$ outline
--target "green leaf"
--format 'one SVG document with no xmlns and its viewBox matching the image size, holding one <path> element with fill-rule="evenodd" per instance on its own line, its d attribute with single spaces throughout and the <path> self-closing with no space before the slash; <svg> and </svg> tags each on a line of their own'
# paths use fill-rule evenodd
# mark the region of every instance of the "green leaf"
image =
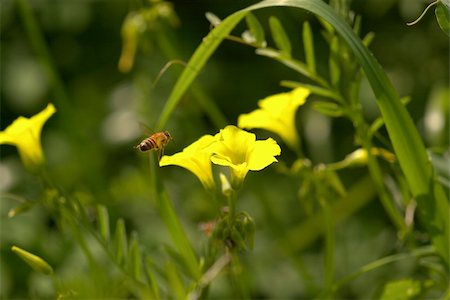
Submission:
<svg viewBox="0 0 450 300">
<path fill-rule="evenodd" d="M 344 115 L 344 111 L 342 109 L 338 104 L 331 102 L 319 101 L 317 101 L 313 103 L 313 109 L 325 115 L 333 117 L 339 117 L 343 115 Z"/>
<path fill-rule="evenodd" d="M 338 87 L 339 79 L 340 79 L 341 71 L 339 65 L 338 50 L 339 52 L 339 41 L 337 36 L 333 36 L 330 46 L 329 66 L 330 78 L 331 82 L 334 87 Z"/>
<path fill-rule="evenodd" d="M 281 52 L 288 57 L 291 57 L 291 51 L 292 49 L 290 41 L 285 31 L 280 22 L 276 17 L 272 16 L 269 19 L 269 24 L 272 36 L 276 45 Z"/>
<path fill-rule="evenodd" d="M 370 32 L 366 34 L 363 39 L 362 42 L 365 45 L 363 46 L 369 47 L 369 46 L 374 38 L 375 36 L 376 35 L 372 32 Z"/>
<path fill-rule="evenodd" d="M 129 249 L 129 261 L 130 265 L 129 266 L 132 273 L 134 277 L 137 281 L 141 281 L 141 275 L 142 265 L 141 267 L 142 262 L 141 253 L 139 248 L 139 244 L 137 234 L 136 232 L 132 232 L 131 237 Z"/>
<path fill-rule="evenodd" d="M 401 168 L 406 177 L 408 185 L 417 201 L 420 218 L 430 234 L 437 251 L 447 265 L 449 264 L 449 220 L 448 216 L 450 212 L 448 201 L 442 187 L 435 179 L 434 172 L 426 153 L 424 144 L 410 116 L 401 103 L 398 95 L 383 69 L 372 54 L 354 33 L 351 27 L 324 2 L 307 0 L 265 0 L 232 14 L 225 19 L 205 37 L 193 55 L 174 87 L 164 108 L 158 123 L 157 130 L 162 129 L 181 98 L 217 47 L 248 12 L 258 9 L 277 6 L 294 7 L 304 9 L 317 15 L 330 25 L 342 38 L 346 42 L 365 73 L 374 93 Z"/>
<path fill-rule="evenodd" d="M 123 263 L 125 260 L 125 255 L 127 252 L 128 247 L 127 244 L 127 238 L 124 220 L 122 219 L 118 219 L 116 224 L 115 239 L 115 252 L 116 250 L 115 256 L 116 260 L 119 265 Z"/>
<path fill-rule="evenodd" d="M 174 209 L 172 202 L 164 188 L 159 176 L 159 169 L 158 162 L 152 154 L 150 157 L 150 163 L 151 183 L 154 190 L 154 196 L 157 201 L 159 212 L 177 250 L 184 260 L 186 265 L 188 266 L 190 276 L 195 280 L 198 280 L 201 276 L 201 272 L 197 258 L 197 257 L 189 241 L 182 225 Z"/>
<path fill-rule="evenodd" d="M 42 258 L 31 253 L 23 249 L 16 246 L 12 246 L 11 250 L 16 254 L 26 263 L 34 270 L 40 273 L 42 273 L 46 275 L 50 275 L 53 274 L 53 270 L 51 266 L 43 259 Z"/>
<path fill-rule="evenodd" d="M 187 292 L 180 277 L 179 278 L 179 273 L 175 265 L 168 261 L 166 264 L 166 274 L 171 290 L 174 294 L 176 299 L 181 300 L 185 300 L 186 298 Z"/>
<path fill-rule="evenodd" d="M 435 9 L 435 12 L 436 18 L 441 29 L 441 30 L 445 33 L 450 37 L 450 11 L 449 7 L 440 2 L 441 3 L 438 3 Z"/>
<path fill-rule="evenodd" d="M 255 39 L 256 41 L 256 45 L 259 47 L 265 47 L 266 45 L 265 36 L 264 31 L 260 23 L 256 17 L 252 14 L 250 13 L 245 16 L 247 25 L 251 33 Z"/>
<path fill-rule="evenodd" d="M 109 216 L 108 212 L 106 207 L 102 205 L 97 205 L 97 215 L 98 227 L 101 237 L 105 242 L 109 242 L 110 237 Z"/>
<path fill-rule="evenodd" d="M 305 54 L 306 63 L 309 69 L 314 73 L 316 72 L 315 56 L 314 49 L 314 45 L 313 36 L 311 28 L 309 24 L 309 22 L 304 22 L 303 27 L 303 42 Z"/>
<path fill-rule="evenodd" d="M 409 279 L 403 279 L 401 280 L 391 281 L 386 284 L 383 289 L 380 299 L 383 300 L 404 300 L 411 299 L 420 294 L 421 290 L 421 282 L 417 280 Z"/>
<path fill-rule="evenodd" d="M 150 287 L 153 294 L 153 298 L 156 299 L 161 299 L 160 294 L 159 288 L 153 272 L 153 263 L 150 257 L 146 257 L 145 260 L 144 271 L 145 269 L 145 277 L 146 275 L 147 282 Z"/>
</svg>

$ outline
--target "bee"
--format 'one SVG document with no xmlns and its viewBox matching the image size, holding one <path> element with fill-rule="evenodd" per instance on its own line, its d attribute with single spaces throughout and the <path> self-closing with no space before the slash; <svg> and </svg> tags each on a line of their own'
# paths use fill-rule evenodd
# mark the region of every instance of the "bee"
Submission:
<svg viewBox="0 0 450 300">
<path fill-rule="evenodd" d="M 158 132 L 153 134 L 147 138 L 143 140 L 137 145 L 134 147 L 142 152 L 144 152 L 152 150 L 158 151 L 158 159 L 160 159 L 163 153 L 165 146 L 173 139 L 168 131 L 161 131 L 163 132 Z"/>
</svg>

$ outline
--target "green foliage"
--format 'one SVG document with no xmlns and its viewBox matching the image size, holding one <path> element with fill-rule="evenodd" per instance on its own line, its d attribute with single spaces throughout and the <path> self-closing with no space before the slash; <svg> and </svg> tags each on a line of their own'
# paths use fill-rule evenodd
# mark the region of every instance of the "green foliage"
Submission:
<svg viewBox="0 0 450 300">
<path fill-rule="evenodd" d="M 429 152 L 406 106 L 413 97 L 400 98 L 382 67 L 368 48 L 374 39 L 374 33 L 367 32 L 362 17 L 349 10 L 350 1 L 332 0 L 329 5 L 322 1 L 304 0 L 265 0 L 235 12 L 222 20 L 212 13 L 205 14 L 212 26 L 193 53 L 174 85 L 158 79 L 160 92 L 148 91 L 153 61 L 176 60 L 191 53 L 190 48 L 179 45 L 174 28 L 180 24 L 173 5 L 162 0 L 138 4 L 124 19 L 121 32 L 123 40 L 119 70 L 129 74 L 139 102 L 132 97 L 112 101 L 110 106 L 127 108 L 119 113 L 120 126 L 113 129 L 114 135 L 121 136 L 130 112 L 138 112 L 158 130 L 170 129 L 183 134 L 174 135 L 177 145 L 169 144 L 165 152 L 171 153 L 205 133 L 214 135 L 211 124 L 221 129 L 238 115 L 246 113 L 233 97 L 221 103 L 220 94 L 209 86 L 203 90 L 195 79 L 215 81 L 206 65 L 214 53 L 220 62 L 222 53 L 217 50 L 222 41 L 229 40 L 248 46 L 261 57 L 252 76 L 231 78 L 220 74 L 221 89 L 244 98 L 236 82 L 246 83 L 244 89 L 266 96 L 267 88 L 261 84 L 266 63 L 270 63 L 272 81 L 280 81 L 283 87 L 308 89 L 306 104 L 298 105 L 296 132 L 302 142 L 293 150 L 278 132 L 279 140 L 270 145 L 282 148 L 282 156 L 270 155 L 273 165 L 253 174 L 240 174 L 238 170 L 250 170 L 250 160 L 262 159 L 261 152 L 250 156 L 261 136 L 277 138 L 267 127 L 255 128 L 258 138 L 246 153 L 243 140 L 231 141 L 228 151 L 239 158 L 245 151 L 244 163 L 238 164 L 227 156 L 220 157 L 222 164 L 214 166 L 211 178 L 218 188 L 202 190 L 200 184 L 171 168 L 161 168 L 156 153 L 130 155 L 135 140 L 116 147 L 94 133 L 107 112 L 106 103 L 73 95 L 84 83 L 67 90 L 57 69 L 42 31 L 46 25 L 38 23 L 27 0 L 19 0 L 17 8 L 35 53 L 41 61 L 53 90 L 58 111 L 55 118 L 56 131 L 48 135 L 51 147 L 44 147 L 48 165 L 30 178 L 23 175 L 21 187 L 1 197 L 5 202 L 6 229 L 2 244 L 19 244 L 51 262 L 15 246 L 10 249 L 36 272 L 9 265 L 11 250 L 1 250 L 2 297 L 31 298 L 137 298 L 141 299 L 278 298 L 361 298 L 404 299 L 448 297 L 449 265 L 448 138 Z M 448 34 L 448 1 L 436 1 L 436 17 L 442 30 Z M 380 114 L 368 117 L 362 94 L 363 89 L 373 92 Z M 299 8 L 307 12 L 308 21 L 295 13 L 295 22 L 271 14 L 290 10 L 285 8 Z M 52 276 L 53 286 L 47 277 L 48 288 L 38 287 L 33 278 L 40 273 Z M 315 157 L 318 147 L 333 154 L 324 159 Z M 261 104 L 253 100 L 242 104 L 256 110 Z M 19 292 L 18 278 L 30 285 Z M 234 67 L 234 61 L 227 56 L 225 69 Z M 55 142 L 61 134 L 67 138 L 66 144 Z M 201 175 L 203 166 L 193 161 L 193 166 Z M 239 59 L 238 71 L 243 70 L 246 59 Z M 444 128 L 448 121 L 448 107 L 444 108 Z M 210 146 L 211 155 L 218 155 L 220 149 Z M 71 150 L 63 156 L 57 153 L 65 147 Z M 319 136 L 326 136 L 321 144 L 313 141 Z M 71 156 L 73 164 L 60 163 Z M 242 25 L 244 34 L 233 35 Z M 412 100 L 408 107 L 411 111 L 417 103 Z M 232 113 L 226 111 L 225 104 L 233 108 Z M 90 139 L 83 139 L 83 132 L 88 132 Z M 230 181 L 240 175 L 239 184 Z M 167 100 L 159 94 L 169 93 Z"/>
<path fill-rule="evenodd" d="M 441 2 L 437 4 L 435 11 L 436 18 L 440 27 L 444 33 L 446 33 L 450 38 L 450 5 Z"/>
</svg>

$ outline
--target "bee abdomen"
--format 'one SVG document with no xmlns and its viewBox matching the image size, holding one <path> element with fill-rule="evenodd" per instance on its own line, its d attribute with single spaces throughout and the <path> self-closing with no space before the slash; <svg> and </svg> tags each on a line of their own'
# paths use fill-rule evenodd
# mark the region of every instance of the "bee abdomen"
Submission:
<svg viewBox="0 0 450 300">
<path fill-rule="evenodd" d="M 149 138 L 147 138 L 140 143 L 138 147 L 142 152 L 143 152 L 158 148 L 157 147 L 157 145 L 155 141 Z"/>
</svg>

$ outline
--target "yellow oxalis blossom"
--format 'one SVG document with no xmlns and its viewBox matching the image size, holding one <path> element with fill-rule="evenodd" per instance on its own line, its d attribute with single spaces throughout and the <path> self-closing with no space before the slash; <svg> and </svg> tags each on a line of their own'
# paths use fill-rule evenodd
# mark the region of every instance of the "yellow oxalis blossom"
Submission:
<svg viewBox="0 0 450 300">
<path fill-rule="evenodd" d="M 196 175 L 206 189 L 213 191 L 215 186 L 212 171 L 211 162 L 210 158 L 212 154 L 210 146 L 217 140 L 213 136 L 209 135 L 205 135 L 198 140 L 187 147 L 183 151 L 170 156 L 163 156 L 159 163 L 160 166 L 175 165 L 182 167 L 190 171 L 195 175 Z"/>
<path fill-rule="evenodd" d="M 301 87 L 298 87 L 291 91 L 286 93 L 275 94 L 259 101 L 258 104 L 260 108 L 253 111 L 247 114 L 240 115 L 238 119 L 238 127 L 249 129 L 256 128 L 264 129 L 278 134 L 286 143 L 290 147 L 295 150 L 298 150 L 300 142 L 299 139 L 295 124 L 295 115 L 298 107 L 304 104 L 310 92 L 309 90 Z"/>
<path fill-rule="evenodd" d="M 249 170 L 254 171 L 259 171 L 278 160 L 274 157 L 281 154 L 281 149 L 274 139 L 270 138 L 266 140 L 256 140 L 255 134 L 244 131 L 235 126 L 227 126 L 216 135 L 217 142 L 212 146 L 213 150 L 213 154 L 210 160 L 215 164 L 230 167 L 232 176 L 231 181 L 234 188 L 239 188 Z"/>
<path fill-rule="evenodd" d="M 20 116 L 10 125 L 3 131 L 0 132 L 0 144 L 8 144 L 16 146 L 21 157 L 22 161 L 27 168 L 32 171 L 36 171 L 44 164 L 44 157 L 41 142 L 41 134 L 42 128 L 46 121 L 54 114 L 56 110 L 53 104 L 49 103 L 45 109 L 30 118 Z"/>
</svg>

